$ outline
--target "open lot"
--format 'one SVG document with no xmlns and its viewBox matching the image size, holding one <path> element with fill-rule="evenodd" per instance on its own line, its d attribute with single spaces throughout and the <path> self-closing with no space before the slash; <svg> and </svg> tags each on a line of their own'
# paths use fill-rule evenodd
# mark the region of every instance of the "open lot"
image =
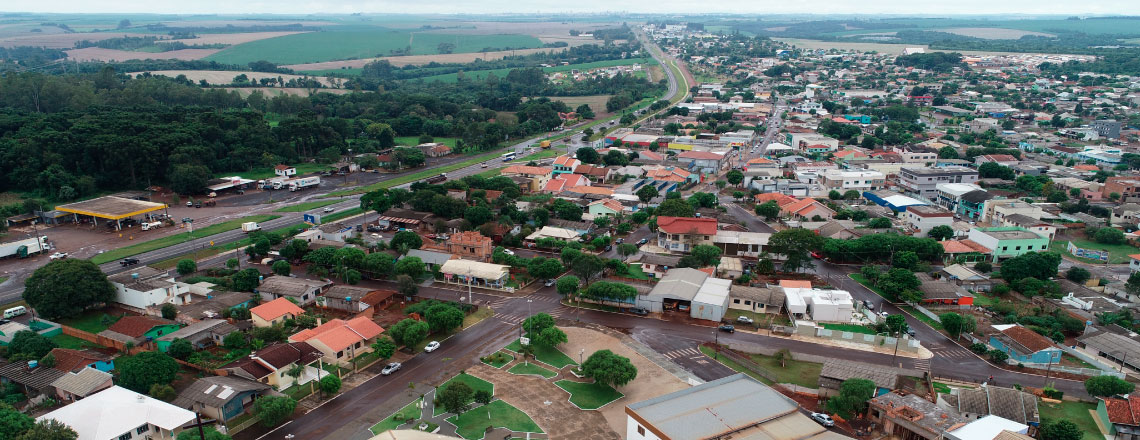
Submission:
<svg viewBox="0 0 1140 440">
<path fill-rule="evenodd" d="M 1078 248 L 1099 250 L 1105 250 L 1109 252 L 1109 264 L 1122 264 L 1131 262 L 1128 255 L 1133 254 L 1140 253 L 1140 248 L 1127 244 L 1105 244 L 1087 240 L 1066 240 L 1059 239 L 1054 241 L 1050 242 L 1049 249 L 1069 257 L 1082 261 L 1098 263 L 1103 265 L 1103 262 L 1090 259 L 1076 257 L 1069 253 L 1067 249 L 1067 243 L 1070 241 Z"/>
<path fill-rule="evenodd" d="M 1062 401 L 1061 403 L 1051 403 L 1042 401 L 1039 405 L 1039 410 L 1042 421 L 1046 419 L 1055 420 L 1063 419 L 1068 420 L 1076 424 L 1084 434 L 1083 440 L 1099 440 L 1105 438 L 1100 433 L 1095 420 L 1094 421 L 1091 411 L 1096 411 L 1096 405 L 1091 403 Z"/>
</svg>

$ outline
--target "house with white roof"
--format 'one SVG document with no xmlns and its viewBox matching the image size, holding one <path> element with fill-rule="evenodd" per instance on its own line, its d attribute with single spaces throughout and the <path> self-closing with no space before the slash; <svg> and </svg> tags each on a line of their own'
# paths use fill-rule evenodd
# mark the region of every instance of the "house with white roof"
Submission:
<svg viewBox="0 0 1140 440">
<path fill-rule="evenodd" d="M 151 397 L 117 386 L 112 387 L 82 399 L 37 418 L 37 422 L 52 419 L 67 425 L 78 434 L 77 440 L 142 439 L 162 440 L 175 439 L 184 426 L 195 420 L 195 413 Z"/>
<path fill-rule="evenodd" d="M 798 287 L 785 287 L 785 304 L 790 314 L 794 317 L 813 320 L 819 322 L 837 322 L 846 323 L 851 321 L 854 311 L 854 300 L 849 292 L 841 290 L 832 290 Z"/>
</svg>

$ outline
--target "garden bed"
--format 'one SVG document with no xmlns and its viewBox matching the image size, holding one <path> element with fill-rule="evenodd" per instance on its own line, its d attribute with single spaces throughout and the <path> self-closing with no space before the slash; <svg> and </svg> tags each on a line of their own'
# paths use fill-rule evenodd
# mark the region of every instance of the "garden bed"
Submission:
<svg viewBox="0 0 1140 440">
<path fill-rule="evenodd" d="M 534 345 L 534 356 L 536 360 L 547 364 L 555 368 L 560 369 L 570 365 L 578 365 L 570 357 L 560 351 L 556 348 L 539 345 Z M 522 347 L 520 341 L 517 339 L 504 348 L 515 353 L 521 353 Z"/>
<path fill-rule="evenodd" d="M 625 395 L 608 385 L 597 383 L 592 383 L 576 382 L 568 380 L 555 381 L 555 385 L 570 393 L 570 402 L 584 410 L 593 410 L 598 409 L 624 396 Z"/>
</svg>

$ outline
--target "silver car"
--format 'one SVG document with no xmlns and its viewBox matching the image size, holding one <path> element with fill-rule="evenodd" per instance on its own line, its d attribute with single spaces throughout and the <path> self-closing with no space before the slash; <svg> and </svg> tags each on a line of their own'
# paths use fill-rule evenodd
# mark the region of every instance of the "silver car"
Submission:
<svg viewBox="0 0 1140 440">
<path fill-rule="evenodd" d="M 401 368 L 402 364 L 398 362 L 392 362 L 387 365 L 381 372 L 382 375 L 386 376 L 391 374 L 395 372 Z"/>
<path fill-rule="evenodd" d="M 820 413 L 811 413 L 810 417 L 818 423 L 826 427 L 833 427 L 835 424 L 832 418 L 828 414 Z"/>
</svg>

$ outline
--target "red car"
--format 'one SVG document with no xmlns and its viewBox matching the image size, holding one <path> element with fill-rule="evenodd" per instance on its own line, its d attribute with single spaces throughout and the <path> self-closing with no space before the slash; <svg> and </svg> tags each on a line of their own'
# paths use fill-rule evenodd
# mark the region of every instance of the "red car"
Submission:
<svg viewBox="0 0 1140 440">
<path fill-rule="evenodd" d="M 812 251 L 811 254 L 812 257 L 818 259 L 823 259 L 823 255 L 820 252 L 816 251 Z"/>
</svg>

